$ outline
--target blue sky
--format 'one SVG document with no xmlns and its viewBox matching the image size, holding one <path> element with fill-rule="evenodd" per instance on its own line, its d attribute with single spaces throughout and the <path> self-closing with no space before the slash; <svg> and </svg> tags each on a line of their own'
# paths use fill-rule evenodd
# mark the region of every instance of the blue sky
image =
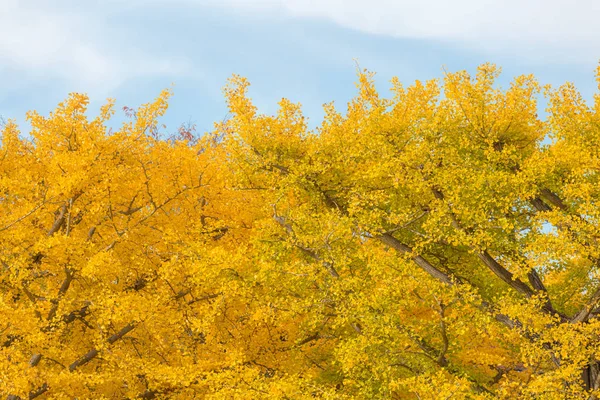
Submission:
<svg viewBox="0 0 600 400">
<path fill-rule="evenodd" d="M 379 88 L 386 90 L 391 76 L 398 76 L 403 83 L 443 76 L 442 68 L 452 71 L 463 69 L 472 70 L 481 63 L 494 62 L 503 68 L 502 84 L 506 85 L 514 75 L 533 73 L 544 83 L 558 85 L 566 81 L 573 81 L 587 99 L 595 92 L 594 71 L 600 59 L 600 26 L 596 20 L 600 12 L 600 3 L 590 0 L 422 0 L 418 1 L 386 0 L 82 0 L 0 0 L 0 116 L 17 119 L 24 132 L 28 129 L 23 117 L 28 109 L 35 109 L 45 115 L 71 92 L 85 92 L 90 96 L 92 115 L 108 96 L 116 98 L 118 106 L 135 107 L 152 99 L 163 89 L 174 85 L 174 95 L 165 122 L 173 132 L 180 123 L 191 121 L 203 132 L 212 129 L 212 123 L 226 117 L 226 109 L 221 90 L 232 73 L 246 76 L 252 84 L 250 93 L 261 112 L 274 113 L 278 99 L 285 97 L 301 103 L 313 126 L 320 122 L 322 104 L 334 100 L 341 110 L 355 92 L 356 64 L 376 72 Z"/>
</svg>

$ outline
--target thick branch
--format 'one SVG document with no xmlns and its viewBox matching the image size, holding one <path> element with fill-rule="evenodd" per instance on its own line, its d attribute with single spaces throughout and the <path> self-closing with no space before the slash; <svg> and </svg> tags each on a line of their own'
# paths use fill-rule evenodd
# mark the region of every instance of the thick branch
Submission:
<svg viewBox="0 0 600 400">
<path fill-rule="evenodd" d="M 461 280 L 456 277 L 448 275 L 428 262 L 426 259 L 419 255 L 414 255 L 412 249 L 408 246 L 402 243 L 390 234 L 386 233 L 378 237 L 381 242 L 396 250 L 397 252 L 411 256 L 413 261 L 427 273 L 437 280 L 447 285 L 452 286 L 456 284 L 462 284 Z M 510 328 L 514 328 L 522 325 L 518 322 L 505 315 L 497 313 L 492 305 L 485 301 L 483 301 L 476 307 L 483 311 L 492 314 L 497 321 Z"/>
<path fill-rule="evenodd" d="M 30 360 L 29 364 L 30 364 L 31 367 L 34 367 L 38 365 L 41 360 L 42 356 L 41 354 L 34 354 Z"/>
<path fill-rule="evenodd" d="M 448 285 L 453 285 L 458 282 L 457 278 L 453 281 L 451 277 L 431 264 L 420 255 L 415 255 L 410 247 L 401 242 L 389 233 L 385 233 L 377 237 L 381 242 L 394 249 L 398 252 L 404 254 L 409 255 L 414 262 L 422 269 L 436 279 Z"/>
<path fill-rule="evenodd" d="M 69 366 L 69 370 L 72 372 L 91 361 L 98 356 L 99 350 L 94 348 L 74 362 Z M 123 328 L 118 332 L 107 339 L 108 344 L 113 344 L 134 329 L 135 325 L 131 323 Z"/>
<path fill-rule="evenodd" d="M 512 273 L 495 260 L 486 250 L 481 252 L 478 252 L 478 256 L 489 269 L 496 275 L 515 290 L 527 297 L 530 297 L 535 293 L 526 283 L 514 278 Z M 470 232 L 462 227 L 453 211 L 449 207 L 448 211 L 451 219 L 451 223 L 454 228 L 463 232 L 468 233 Z M 543 287 L 541 280 L 535 271 L 531 271 L 530 274 L 530 281 L 532 278 L 536 284 L 533 286 Z M 432 188 L 432 192 L 437 199 L 443 201 L 445 197 L 441 191 L 436 188 Z M 540 200 L 540 204 L 545 204 Z M 551 305 L 548 306 L 552 309 Z"/>
<path fill-rule="evenodd" d="M 47 236 L 51 236 L 58 232 L 64 223 L 67 209 L 67 205 L 65 203 L 59 210 L 59 211 L 58 215 L 49 231 L 47 232 Z"/>
<path fill-rule="evenodd" d="M 40 396 L 49 390 L 49 386 L 47 384 L 43 384 L 40 388 L 34 391 L 30 392 L 29 397 L 30 400 L 35 399 L 35 398 Z"/>
<path fill-rule="evenodd" d="M 527 285 L 517 278 L 514 278 L 513 274 L 502 266 L 485 250 L 478 254 L 479 257 L 488 268 L 501 279 L 514 289 L 527 297 L 531 297 L 534 293 L 532 289 Z"/>
<path fill-rule="evenodd" d="M 551 211 L 552 209 L 551 207 L 546 204 L 543 200 L 538 197 L 536 197 L 530 200 L 531 205 L 538 211 L 541 212 Z"/>
<path fill-rule="evenodd" d="M 587 321 L 588 318 L 592 311 L 600 301 L 600 289 L 597 289 L 584 307 L 574 316 L 572 318 L 570 322 L 572 323 L 583 322 Z"/>
<path fill-rule="evenodd" d="M 567 210 L 567 206 L 566 205 L 560 198 L 560 197 L 550 190 L 546 188 L 542 188 L 541 193 L 542 197 L 552 204 L 554 206 L 562 210 Z"/>
<path fill-rule="evenodd" d="M 535 269 L 532 269 L 528 274 L 528 278 L 530 283 L 533 287 L 535 289 L 539 291 L 547 292 L 547 290 L 541 279 L 539 275 Z"/>
</svg>

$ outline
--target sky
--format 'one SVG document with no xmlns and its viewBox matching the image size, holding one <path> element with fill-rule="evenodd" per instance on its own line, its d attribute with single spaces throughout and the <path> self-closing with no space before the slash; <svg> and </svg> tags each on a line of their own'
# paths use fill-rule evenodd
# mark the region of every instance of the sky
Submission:
<svg viewBox="0 0 600 400">
<path fill-rule="evenodd" d="M 542 82 L 557 86 L 567 81 L 573 82 L 588 100 L 597 91 L 594 73 L 600 59 L 600 26 L 597 22 L 600 2 L 593 0 L 177 0 L 0 0 L 0 117 L 15 119 L 26 133 L 25 112 L 33 109 L 46 115 L 73 91 L 90 95 L 90 115 L 94 115 L 107 98 L 116 98 L 118 109 L 116 121 L 123 117 L 122 106 L 136 107 L 155 98 L 162 89 L 173 87 L 174 95 L 164 122 L 172 133 L 181 123 L 194 123 L 200 133 L 212 130 L 214 122 L 226 118 L 227 110 L 221 90 L 233 73 L 245 76 L 251 81 L 250 95 L 262 113 L 274 113 L 282 96 L 301 103 L 312 127 L 318 125 L 323 114 L 322 105 L 333 100 L 341 111 L 355 93 L 356 65 L 376 72 L 377 87 L 386 92 L 394 75 L 405 84 L 443 76 L 443 71 L 474 70 L 480 63 L 491 62 L 502 67 L 501 85 L 506 87 L 514 76 L 532 73 Z"/>
</svg>

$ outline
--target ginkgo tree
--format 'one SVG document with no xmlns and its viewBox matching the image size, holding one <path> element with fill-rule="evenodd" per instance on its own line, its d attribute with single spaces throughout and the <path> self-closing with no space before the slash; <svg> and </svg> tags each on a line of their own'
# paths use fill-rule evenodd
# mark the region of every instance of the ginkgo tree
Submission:
<svg viewBox="0 0 600 400">
<path fill-rule="evenodd" d="M 160 139 L 159 118 L 166 112 L 170 91 L 136 110 L 127 109 L 130 118 L 116 131 L 107 128 L 115 106 L 111 100 L 92 121 L 86 117 L 88 97 L 74 93 L 47 117 L 30 112 L 31 134 L 24 137 L 10 120 L 3 128 L 0 152 L 0 391 L 9 399 L 59 398 L 354 399 L 596 399 L 600 394 L 600 186 L 600 96 L 589 106 L 570 83 L 557 88 L 540 85 L 533 76 L 519 76 L 504 90 L 495 83 L 500 69 L 485 63 L 473 77 L 464 71 L 405 87 L 394 78 L 390 98 L 379 96 L 372 72 L 358 71 L 358 93 L 343 113 L 327 103 L 322 125 L 310 130 L 298 104 L 282 99 L 276 115 L 262 115 L 248 98 L 248 81 L 235 75 L 224 90 L 231 117 L 198 139 L 184 128 L 178 138 Z M 540 96 L 547 98 L 547 119 L 538 118 Z"/>
</svg>

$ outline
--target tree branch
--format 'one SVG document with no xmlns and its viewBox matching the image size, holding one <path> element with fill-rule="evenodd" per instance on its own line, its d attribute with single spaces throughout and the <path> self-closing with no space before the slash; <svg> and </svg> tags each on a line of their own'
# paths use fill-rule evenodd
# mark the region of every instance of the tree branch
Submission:
<svg viewBox="0 0 600 400">
<path fill-rule="evenodd" d="M 67 209 L 67 205 L 63 204 L 59 210 L 58 215 L 49 231 L 47 232 L 47 236 L 51 236 L 55 234 L 61 228 L 65 221 L 65 216 Z"/>
<path fill-rule="evenodd" d="M 91 361 L 98 356 L 99 350 L 94 348 L 89 351 L 84 355 L 74 362 L 69 366 L 69 371 L 73 372 L 78 368 L 86 364 Z M 135 328 L 135 324 L 131 323 L 123 328 L 118 332 L 107 339 L 108 344 L 113 344 Z"/>
<path fill-rule="evenodd" d="M 74 276 L 74 271 L 68 268 L 65 268 L 65 278 L 58 292 L 56 299 L 52 300 L 53 304 L 47 316 L 47 320 L 52 320 L 56 314 L 56 312 L 58 309 L 60 300 L 65 294 L 68 290 L 73 280 Z"/>
<path fill-rule="evenodd" d="M 591 312 L 596 306 L 600 301 L 600 287 L 593 294 L 584 307 L 576 314 L 571 318 L 570 322 L 573 323 L 583 322 L 587 321 L 588 317 L 590 316 Z"/>
<path fill-rule="evenodd" d="M 401 242 L 389 233 L 385 233 L 377 237 L 378 240 L 402 254 L 408 255 L 420 268 L 439 281 L 451 286 L 460 281 L 456 278 L 452 279 L 449 275 L 443 272 L 431 264 L 420 255 L 415 255 L 410 247 Z"/>
<path fill-rule="evenodd" d="M 514 289 L 527 297 L 533 296 L 534 292 L 530 287 L 517 278 L 514 278 L 513 274 L 507 270 L 501 265 L 485 250 L 477 254 L 478 256 L 489 269 L 501 279 Z"/>
<path fill-rule="evenodd" d="M 288 234 L 293 240 L 292 244 L 301 250 L 312 258 L 322 263 L 325 268 L 332 277 L 337 279 L 340 277 L 332 262 L 328 261 L 322 259 L 315 250 L 306 247 L 298 243 L 295 236 L 293 229 L 290 224 L 286 221 L 285 217 L 277 215 L 275 208 L 273 218 L 285 229 Z"/>
</svg>

